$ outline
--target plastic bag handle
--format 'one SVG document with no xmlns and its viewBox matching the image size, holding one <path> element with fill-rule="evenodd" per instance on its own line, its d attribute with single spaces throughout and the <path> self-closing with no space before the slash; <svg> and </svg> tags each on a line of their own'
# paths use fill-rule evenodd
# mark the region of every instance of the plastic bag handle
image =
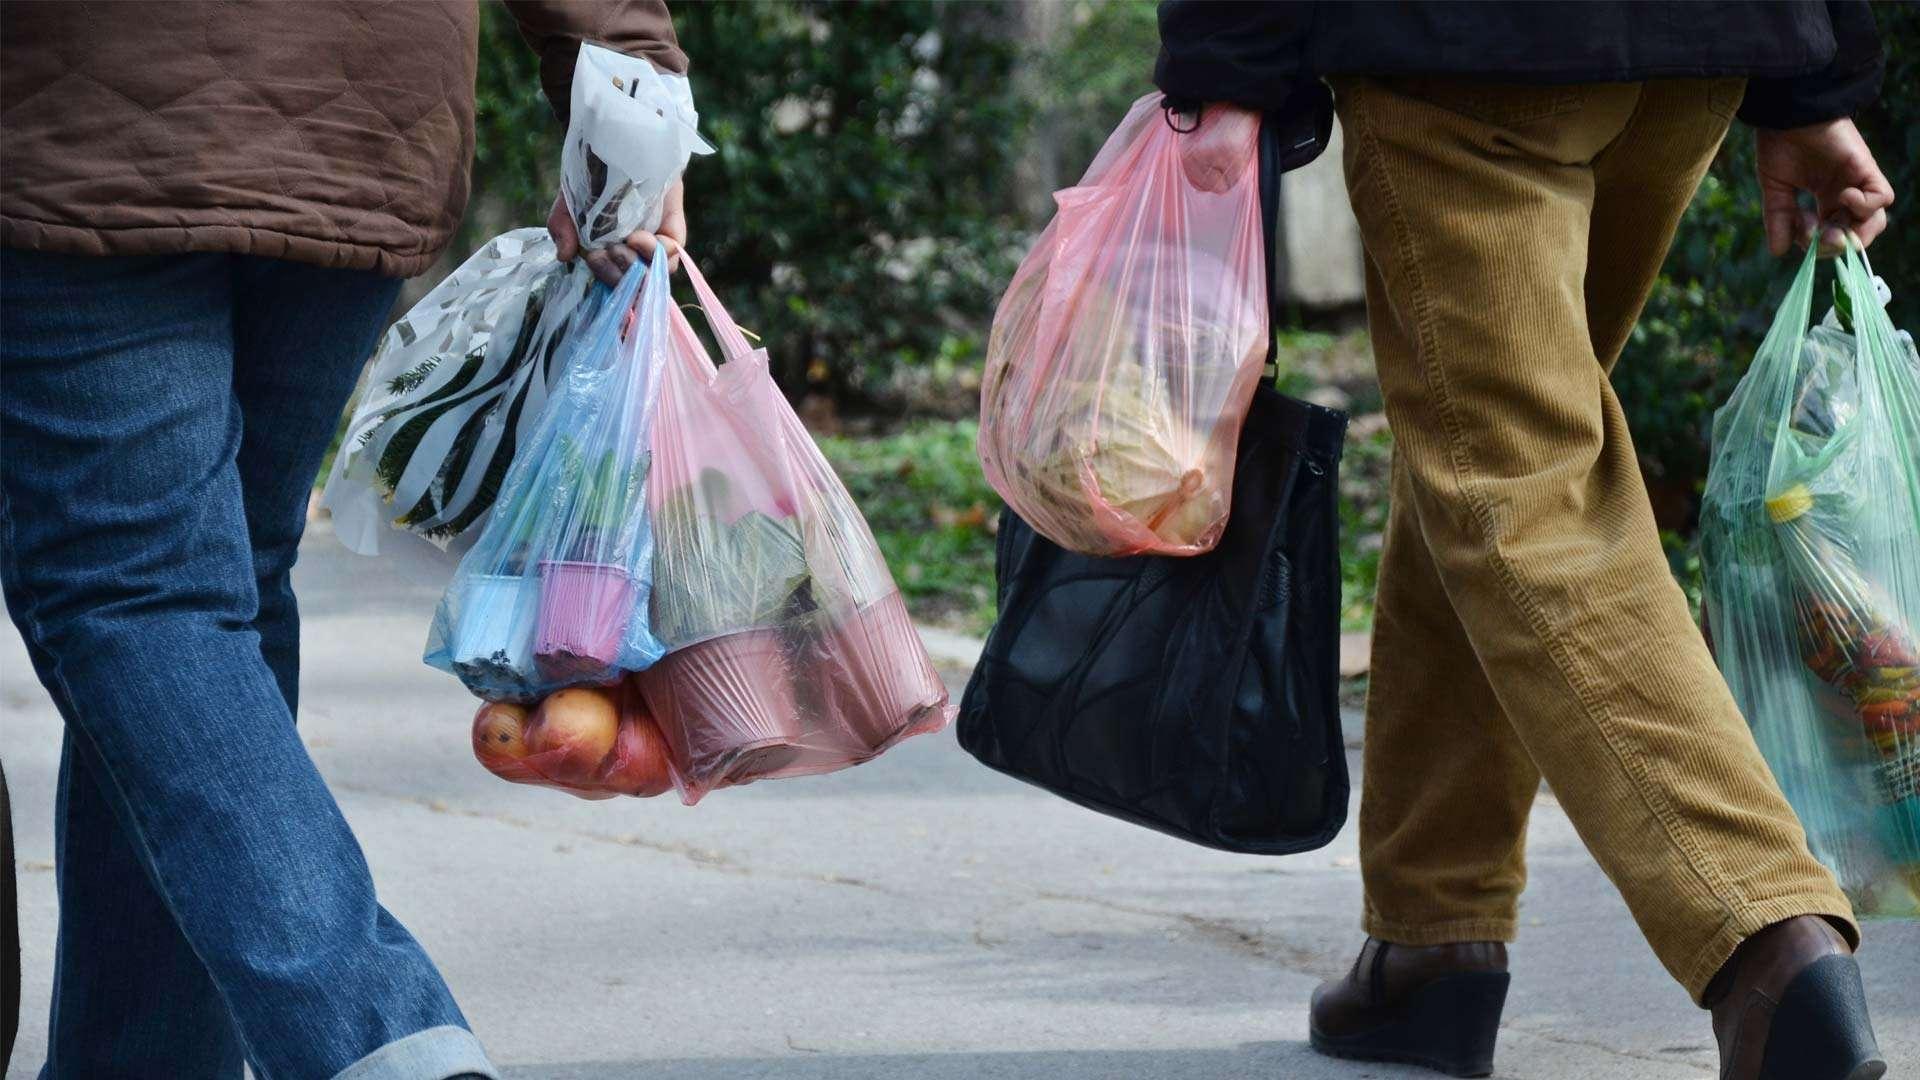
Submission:
<svg viewBox="0 0 1920 1080">
<path fill-rule="evenodd" d="M 685 270 L 725 356 L 729 359 L 748 356 L 756 351 L 731 317 L 689 254 L 682 248 L 680 254 L 681 265 Z"/>
</svg>

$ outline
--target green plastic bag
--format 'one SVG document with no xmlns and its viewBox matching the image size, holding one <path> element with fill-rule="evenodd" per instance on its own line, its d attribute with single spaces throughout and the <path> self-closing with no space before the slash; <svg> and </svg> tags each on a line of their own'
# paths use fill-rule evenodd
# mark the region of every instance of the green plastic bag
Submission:
<svg viewBox="0 0 1920 1080">
<path fill-rule="evenodd" d="M 1910 337 L 1892 327 L 1863 252 L 1853 243 L 1836 264 L 1838 309 L 1809 329 L 1817 259 L 1810 251 L 1748 373 L 1716 417 L 1701 529 L 1708 623 L 1718 661 L 1769 765 L 1805 827 L 1813 854 L 1833 870 L 1860 915 L 1920 916 L 1920 370 Z"/>
</svg>

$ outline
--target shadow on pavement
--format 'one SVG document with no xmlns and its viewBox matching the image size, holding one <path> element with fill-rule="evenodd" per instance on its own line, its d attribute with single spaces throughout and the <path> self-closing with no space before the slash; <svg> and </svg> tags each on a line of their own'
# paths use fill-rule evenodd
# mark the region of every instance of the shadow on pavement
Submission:
<svg viewBox="0 0 1920 1080">
<path fill-rule="evenodd" d="M 868 1055 L 810 1051 L 796 1044 L 794 1053 L 775 1057 L 687 1059 L 509 1067 L 501 1071 L 505 1080 L 813 1080 L 1157 1080 L 1238 1080 L 1242 1078 L 1377 1078 L 1432 1076 L 1419 1070 L 1380 1065 L 1358 1065 L 1320 1057 L 1302 1042 L 1258 1042 L 1227 1050 L 1220 1049 L 890 1054 Z"/>
</svg>

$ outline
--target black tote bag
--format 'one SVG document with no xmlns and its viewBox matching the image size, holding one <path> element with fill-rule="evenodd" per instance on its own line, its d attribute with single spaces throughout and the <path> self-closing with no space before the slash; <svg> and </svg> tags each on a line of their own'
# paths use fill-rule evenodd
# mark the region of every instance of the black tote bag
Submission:
<svg viewBox="0 0 1920 1080">
<path fill-rule="evenodd" d="M 1262 384 L 1254 398 L 1241 436 L 1228 526 L 1216 549 L 1202 556 L 1101 558 L 1066 551 L 1037 534 L 1011 511 L 1004 513 L 998 544 L 999 617 L 963 698 L 957 727 L 960 744 L 982 763 L 1089 808 L 1210 847 L 1259 855 L 1306 851 L 1329 843 L 1345 822 L 1349 785 L 1338 707 L 1339 594 L 1337 476 L 1347 415 L 1292 399 Z M 1291 145 L 1272 130 L 1262 132 L 1262 183 L 1270 238 L 1281 156 Z"/>
</svg>

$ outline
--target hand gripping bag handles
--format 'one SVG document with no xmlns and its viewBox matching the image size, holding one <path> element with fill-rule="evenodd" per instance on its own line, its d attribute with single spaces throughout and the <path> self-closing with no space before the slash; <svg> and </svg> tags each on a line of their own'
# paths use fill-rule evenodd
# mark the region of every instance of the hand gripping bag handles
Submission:
<svg viewBox="0 0 1920 1080">
<path fill-rule="evenodd" d="M 1096 555 L 1199 554 L 1215 545 L 1227 520 L 1238 432 L 1270 342 L 1253 124 L 1246 125 L 1242 151 L 1247 165 L 1224 191 L 1204 191 L 1185 175 L 1176 131 L 1164 119 L 1158 93 L 1139 99 L 1077 186 L 1055 193 L 1058 210 L 1014 275 L 993 319 L 983 382 L 979 452 L 988 480 L 1037 532 L 1068 549 Z M 1216 111 L 1202 115 L 1200 136 L 1233 136 L 1231 115 Z"/>
<path fill-rule="evenodd" d="M 1837 264 L 1836 311 L 1808 329 L 1816 260 L 1811 251 L 1747 374 L 1715 420 L 1713 457 L 1702 512 L 1702 550 L 1709 621 L 1717 657 L 1770 767 L 1805 827 L 1811 851 L 1831 868 L 1860 915 L 1920 916 L 1920 364 L 1881 306 L 1864 254 L 1852 244 Z"/>
<path fill-rule="evenodd" d="M 714 788 L 765 778 L 823 772 L 867 760 L 907 736 L 940 728 L 950 716 L 947 698 L 864 518 L 772 380 L 764 351 L 751 348 L 689 257 L 682 261 L 727 361 L 717 368 L 679 308 L 669 310 L 670 330 L 652 434 L 653 469 L 647 494 L 655 543 L 652 625 L 670 652 L 633 679 L 666 736 L 674 782 L 689 805 Z"/>
<path fill-rule="evenodd" d="M 1101 812 L 1213 848 L 1256 854 L 1281 854 L 1317 848 L 1331 840 L 1345 821 L 1349 785 L 1339 718 L 1337 670 L 1339 600 L 1337 473 L 1346 415 L 1286 397 L 1261 384 L 1240 429 L 1230 516 L 1212 549 L 1202 555 L 1102 557 L 1068 551 L 1010 512 L 1002 520 L 997 563 L 1000 615 L 963 699 L 959 722 L 960 744 L 985 764 Z M 1293 148 L 1271 124 L 1260 133 L 1260 186 L 1267 236 L 1271 239 L 1279 173 Z"/>
</svg>

